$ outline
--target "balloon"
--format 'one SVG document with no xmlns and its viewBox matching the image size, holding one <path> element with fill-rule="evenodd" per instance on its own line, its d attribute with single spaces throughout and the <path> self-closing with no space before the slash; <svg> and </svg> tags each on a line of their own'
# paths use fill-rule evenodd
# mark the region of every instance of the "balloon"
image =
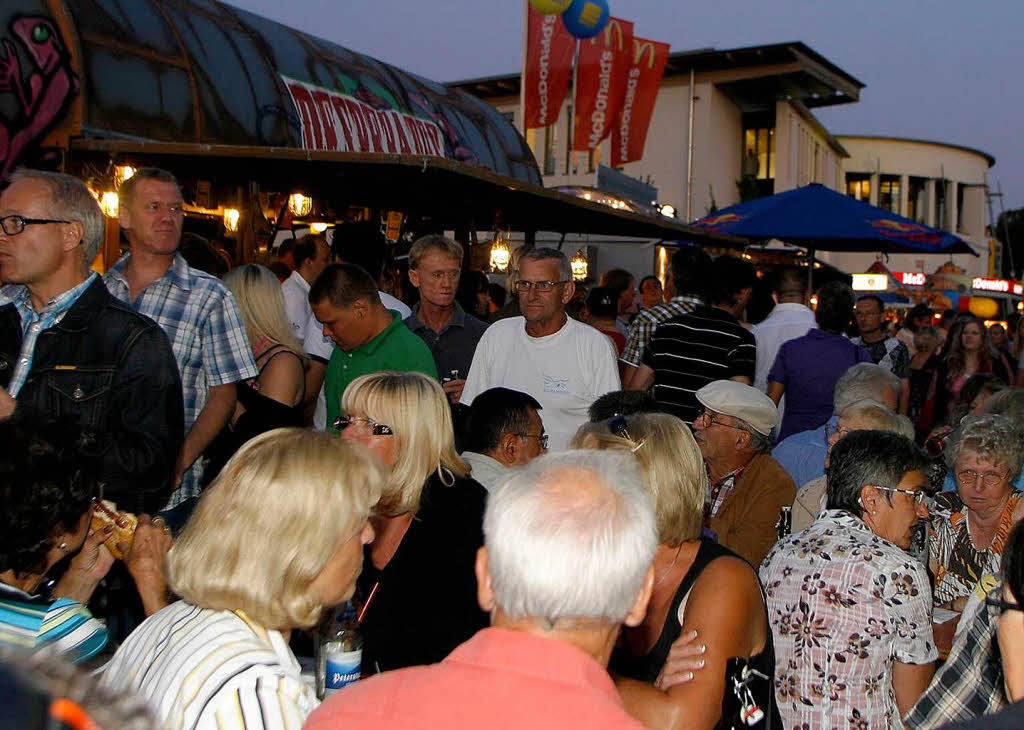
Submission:
<svg viewBox="0 0 1024 730">
<path fill-rule="evenodd" d="M 969 311 L 980 319 L 993 319 L 998 315 L 999 311 L 998 303 L 993 299 L 986 297 L 974 297 L 972 296 L 969 303 Z"/>
<path fill-rule="evenodd" d="M 562 21 L 569 33 L 577 38 L 584 39 L 590 38 L 600 33 L 608 23 L 610 18 L 610 10 L 607 0 L 573 0 L 572 4 L 562 13 Z"/>
<path fill-rule="evenodd" d="M 529 0 L 531 5 L 540 12 L 546 14 L 561 14 L 567 9 L 573 0 Z"/>
</svg>

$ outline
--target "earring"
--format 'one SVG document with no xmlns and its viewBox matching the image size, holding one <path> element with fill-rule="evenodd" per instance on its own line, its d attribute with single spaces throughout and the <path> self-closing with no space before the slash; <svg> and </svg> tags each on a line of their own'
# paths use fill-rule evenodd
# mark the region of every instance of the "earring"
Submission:
<svg viewBox="0 0 1024 730">
<path fill-rule="evenodd" d="M 66 551 L 67 547 L 67 543 L 65 542 L 61 542 L 58 547 L 59 550 L 63 552 Z"/>
</svg>

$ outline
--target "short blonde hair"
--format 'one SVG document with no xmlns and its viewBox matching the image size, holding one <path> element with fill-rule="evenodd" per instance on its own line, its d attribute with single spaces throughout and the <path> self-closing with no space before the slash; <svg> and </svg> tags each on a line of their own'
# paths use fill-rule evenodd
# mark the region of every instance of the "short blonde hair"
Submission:
<svg viewBox="0 0 1024 730">
<path fill-rule="evenodd" d="M 262 265 L 246 264 L 231 269 L 225 276 L 223 281 L 237 301 L 251 346 L 255 346 L 262 336 L 275 345 L 283 345 L 300 357 L 305 364 L 307 358 L 302 345 L 294 334 L 287 318 L 281 285 L 276 275 Z"/>
<path fill-rule="evenodd" d="M 409 269 L 418 269 L 421 258 L 431 250 L 437 250 L 461 262 L 465 256 L 462 246 L 453 240 L 441 235 L 432 234 L 420 237 L 411 246 L 408 255 Z"/>
<path fill-rule="evenodd" d="M 377 422 L 391 426 L 394 432 L 396 461 L 386 484 L 379 509 L 382 514 L 392 516 L 418 511 L 423 485 L 435 471 L 445 483 L 452 483 L 453 476 L 466 477 L 470 470 L 455 448 L 453 423 L 449 404 L 444 392 L 436 381 L 421 373 L 386 371 L 357 377 L 348 385 L 342 397 L 342 410 L 344 414 L 366 416 Z"/>
<path fill-rule="evenodd" d="M 854 419 L 868 426 L 859 430 L 878 430 L 896 433 L 911 440 L 915 439 L 915 430 L 911 421 L 906 417 L 881 404 L 871 400 L 861 400 L 848 405 L 838 416 L 842 419 Z"/>
<path fill-rule="evenodd" d="M 220 610 L 242 610 L 257 623 L 269 629 L 309 628 L 317 623 L 324 608 L 308 588 L 343 541 L 360 531 L 380 497 L 386 476 L 381 466 L 364 448 L 331 435 L 298 428 L 283 428 L 264 433 L 246 443 L 228 462 L 212 485 L 205 491 L 185 529 L 169 553 L 167 563 L 169 585 L 176 594 L 199 607 Z"/>
<path fill-rule="evenodd" d="M 674 548 L 684 541 L 698 538 L 702 532 L 704 507 L 709 487 L 707 474 L 702 457 L 690 430 L 682 420 L 669 414 L 653 413 L 623 417 L 629 438 L 613 433 L 609 426 L 610 421 L 586 424 L 579 429 L 572 442 L 572 448 L 632 451 L 642 471 L 646 487 L 654 504 L 659 542 Z"/>
</svg>

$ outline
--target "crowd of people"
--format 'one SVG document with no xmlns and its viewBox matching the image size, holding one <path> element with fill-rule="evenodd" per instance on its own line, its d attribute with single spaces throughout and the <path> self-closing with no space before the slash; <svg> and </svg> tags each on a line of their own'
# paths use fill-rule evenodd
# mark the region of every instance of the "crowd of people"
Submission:
<svg viewBox="0 0 1024 730">
<path fill-rule="evenodd" d="M 505 289 L 466 267 L 463 246 L 442 235 L 421 236 L 409 248 L 407 278 L 397 287 L 380 228 L 362 221 L 298 239 L 269 267 L 184 254 L 182 193 L 172 173 L 147 167 L 121 186 L 120 222 L 128 250 L 101 276 L 89 268 L 104 238 L 103 214 L 83 182 L 60 173 L 18 170 L 0 193 L 0 606 L 0 726 L 9 727 L 328 728 L 540 727 L 659 728 L 1010 728 L 1024 724 L 1024 498 L 1024 390 L 1016 387 L 1024 334 L 962 313 L 944 317 L 919 304 L 897 325 L 879 299 L 830 281 L 811 294 L 799 268 L 774 272 L 775 308 L 759 323 L 744 319 L 759 276 L 747 260 L 683 246 L 673 254 L 669 282 L 611 268 L 586 292 L 559 249 L 516 250 Z M 361 639 L 361 678 L 322 701 L 302 664 L 318 633 L 343 603 L 353 605 Z M 114 509 L 112 525 L 94 515 Z"/>
</svg>

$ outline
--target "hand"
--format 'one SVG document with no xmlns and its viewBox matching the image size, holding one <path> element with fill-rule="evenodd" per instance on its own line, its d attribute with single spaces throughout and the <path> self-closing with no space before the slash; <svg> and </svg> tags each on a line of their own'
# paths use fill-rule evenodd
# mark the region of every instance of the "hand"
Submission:
<svg viewBox="0 0 1024 730">
<path fill-rule="evenodd" d="M 114 562 L 113 556 L 103 543 L 113 533 L 113 526 L 109 525 L 102 530 L 91 532 L 87 537 L 79 553 L 72 559 L 68 569 L 55 587 L 53 595 L 74 600 L 84 605 L 88 603 L 98 583 L 107 573 Z"/>
<path fill-rule="evenodd" d="M 691 681 L 694 677 L 694 673 L 705 666 L 705 660 L 703 656 L 706 652 L 706 645 L 698 641 L 697 630 L 682 635 L 671 645 L 668 657 L 655 682 L 655 686 L 662 690 L 667 690 L 671 687 Z"/>
<path fill-rule="evenodd" d="M 16 402 L 4 387 L 0 387 L 0 421 L 8 419 L 13 413 L 15 409 Z"/>
<path fill-rule="evenodd" d="M 466 379 L 453 379 L 442 384 L 443 389 L 452 403 L 459 403 L 466 383 Z"/>
<path fill-rule="evenodd" d="M 174 542 L 170 529 L 160 516 L 152 519 L 147 515 L 143 514 L 139 516 L 132 546 L 125 556 L 125 564 L 135 583 L 143 602 L 146 614 L 150 615 L 167 605 L 167 587 L 163 567 L 166 556 Z"/>
</svg>

